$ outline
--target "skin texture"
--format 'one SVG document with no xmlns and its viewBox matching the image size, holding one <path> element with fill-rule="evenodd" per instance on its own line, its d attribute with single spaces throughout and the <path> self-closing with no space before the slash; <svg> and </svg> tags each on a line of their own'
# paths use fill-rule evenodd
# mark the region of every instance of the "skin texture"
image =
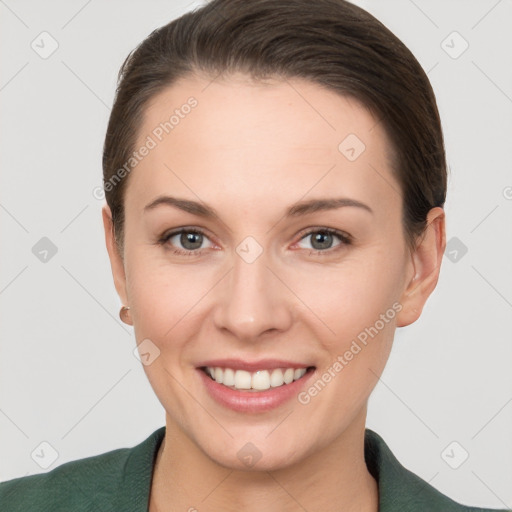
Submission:
<svg viewBox="0 0 512 512">
<path fill-rule="evenodd" d="M 258 82 L 239 74 L 213 80 L 200 75 L 186 77 L 154 97 L 147 110 L 137 146 L 192 95 L 199 104 L 131 171 L 125 197 L 125 242 L 123 258 L 115 248 L 109 206 L 103 208 L 105 235 L 116 288 L 123 304 L 130 307 L 128 323 L 133 324 L 137 343 L 147 338 L 159 348 L 161 355 L 143 369 L 166 412 L 166 437 L 160 450 L 152 484 L 150 510 L 249 511 L 343 510 L 378 511 L 378 489 L 364 462 L 364 432 L 368 399 L 384 368 L 391 349 L 395 328 L 414 323 L 437 282 L 445 243 L 444 211 L 439 207 L 429 211 L 428 226 L 414 253 L 408 250 L 403 232 L 401 191 L 388 162 L 390 146 L 382 125 L 359 103 L 301 79 Z M 349 349 L 353 340 L 395 304 L 401 309 L 307 405 L 293 399 L 268 413 L 237 413 L 218 404 L 208 395 L 196 367 L 202 360 L 235 356 L 241 359 L 280 358 L 315 366 L 318 377 Z M 350 198 L 366 204 L 373 212 L 352 206 L 287 218 L 284 211 L 295 202 L 334 197 Z M 162 194 L 206 203 L 217 211 L 220 219 L 206 219 L 164 204 L 144 213 L 144 207 Z M 164 233 L 180 227 L 196 227 L 206 232 L 198 255 L 175 255 L 171 249 L 187 249 L 176 235 L 163 246 L 157 243 Z M 306 229 L 329 227 L 351 235 L 350 245 L 333 236 L 331 245 L 320 246 Z M 351 133 L 365 143 L 365 150 L 352 162 L 337 147 Z M 235 250 L 248 235 L 254 238 L 264 252 L 249 264 Z M 248 469 L 236 454 L 249 441 L 263 454 L 255 466 Z"/>
</svg>

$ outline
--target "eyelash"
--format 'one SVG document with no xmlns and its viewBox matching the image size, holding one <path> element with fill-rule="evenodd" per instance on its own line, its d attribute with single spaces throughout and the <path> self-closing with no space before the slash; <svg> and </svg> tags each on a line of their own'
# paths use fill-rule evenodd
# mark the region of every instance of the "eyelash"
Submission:
<svg viewBox="0 0 512 512">
<path fill-rule="evenodd" d="M 315 233 L 321 233 L 334 235 L 340 239 L 340 244 L 331 248 L 323 250 L 310 249 L 310 254 L 312 253 L 319 256 L 328 255 L 341 249 L 345 246 L 352 244 L 352 237 L 345 233 L 335 229 L 326 227 L 322 228 L 316 227 L 302 233 L 299 242 L 308 236 Z M 171 238 L 178 234 L 187 233 L 199 234 L 207 238 L 208 238 L 207 234 L 202 230 L 195 228 L 181 228 L 171 232 L 165 233 L 160 237 L 157 243 L 162 246 L 165 246 Z M 178 255 L 187 256 L 200 255 L 203 251 L 203 249 L 197 250 L 187 250 L 176 248 L 170 248 L 171 252 Z"/>
</svg>

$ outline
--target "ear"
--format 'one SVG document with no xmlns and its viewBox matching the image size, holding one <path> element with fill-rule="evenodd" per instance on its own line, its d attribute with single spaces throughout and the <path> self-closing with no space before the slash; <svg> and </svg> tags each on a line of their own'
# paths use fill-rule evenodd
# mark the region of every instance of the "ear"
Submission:
<svg viewBox="0 0 512 512">
<path fill-rule="evenodd" d="M 123 259 L 120 254 L 117 244 L 115 240 L 113 222 L 110 208 L 106 203 L 102 208 L 102 213 L 105 235 L 105 240 L 111 266 L 115 287 L 123 305 L 129 305 L 126 290 L 126 278 Z"/>
<path fill-rule="evenodd" d="M 442 261 L 446 245 L 445 222 L 444 210 L 438 206 L 430 210 L 427 217 L 427 226 L 415 249 L 411 254 L 412 276 L 409 280 L 401 298 L 402 309 L 397 316 L 397 327 L 403 327 L 411 324 L 418 319 L 428 298 L 437 285 Z"/>
</svg>

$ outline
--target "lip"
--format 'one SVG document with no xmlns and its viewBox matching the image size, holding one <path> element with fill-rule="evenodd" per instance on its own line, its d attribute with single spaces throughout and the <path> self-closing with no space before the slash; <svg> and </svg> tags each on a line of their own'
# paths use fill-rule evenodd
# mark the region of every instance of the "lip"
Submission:
<svg viewBox="0 0 512 512">
<path fill-rule="evenodd" d="M 253 361 L 245 361 L 240 359 L 230 358 L 225 359 L 220 359 L 204 361 L 197 365 L 198 368 L 205 367 L 213 367 L 230 368 L 234 370 L 243 370 L 253 372 L 260 370 L 270 370 L 278 368 L 308 368 L 314 365 L 309 364 L 305 364 L 301 362 L 294 362 L 277 359 L 264 359 Z"/>
<path fill-rule="evenodd" d="M 290 383 L 264 391 L 251 391 L 235 390 L 218 383 L 209 376 L 201 366 L 197 371 L 211 398 L 221 405 L 237 412 L 248 413 L 263 413 L 279 407 L 298 395 L 302 388 L 306 387 L 311 378 L 316 372 L 316 368 L 312 367 L 308 367 L 308 371 L 299 379 Z M 207 366 L 224 366 L 217 361 L 215 365 L 204 365 Z M 266 369 L 270 367 L 259 366 L 257 369 Z M 295 367 L 300 368 L 305 367 L 303 364 Z M 275 366 L 274 368 L 283 367 L 287 366 Z M 226 367 L 233 368 L 232 366 L 226 365 Z"/>
</svg>

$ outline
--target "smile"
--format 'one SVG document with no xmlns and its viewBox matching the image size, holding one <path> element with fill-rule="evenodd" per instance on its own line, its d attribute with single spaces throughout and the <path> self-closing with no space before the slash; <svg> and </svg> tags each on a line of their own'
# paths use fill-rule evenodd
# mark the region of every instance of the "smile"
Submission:
<svg viewBox="0 0 512 512">
<path fill-rule="evenodd" d="M 221 406 L 240 413 L 259 414 L 268 412 L 292 401 L 299 393 L 305 389 L 316 374 L 316 366 L 310 366 L 304 362 L 270 358 L 249 361 L 245 359 L 234 358 L 204 360 L 197 364 L 196 370 L 202 384 L 209 398 Z"/>
</svg>

